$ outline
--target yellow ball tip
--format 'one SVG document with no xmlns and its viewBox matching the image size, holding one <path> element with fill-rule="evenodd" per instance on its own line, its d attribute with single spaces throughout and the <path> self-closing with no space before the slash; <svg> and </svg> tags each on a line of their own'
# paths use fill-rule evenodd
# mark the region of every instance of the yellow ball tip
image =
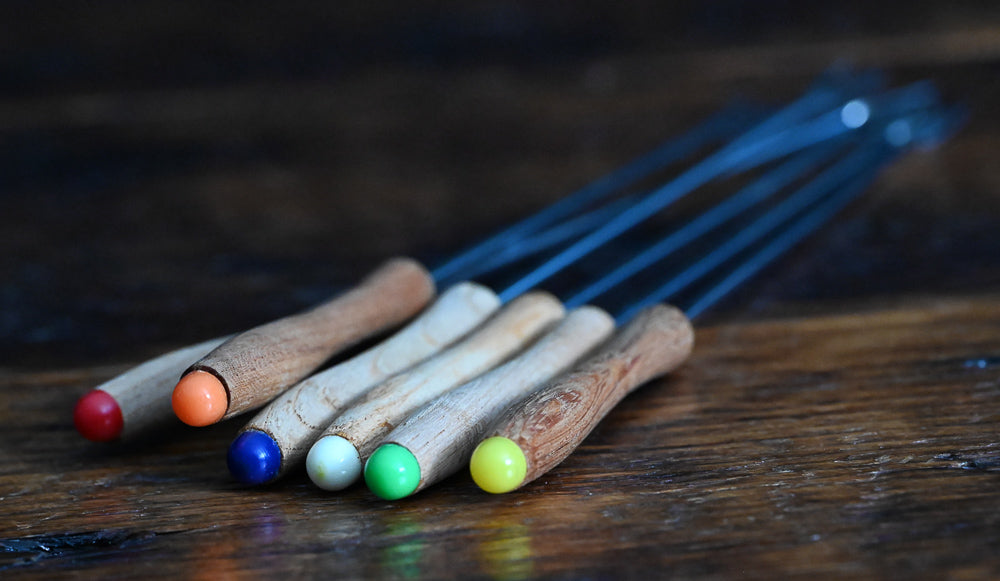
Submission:
<svg viewBox="0 0 1000 581">
<path fill-rule="evenodd" d="M 487 492 L 497 494 L 509 492 L 518 488 L 523 483 L 527 473 L 527 462 L 524 454 L 517 444 L 508 438 L 497 436 L 485 440 L 479 444 L 473 453 L 470 462 L 470 470 L 472 478 L 479 487 Z"/>
</svg>

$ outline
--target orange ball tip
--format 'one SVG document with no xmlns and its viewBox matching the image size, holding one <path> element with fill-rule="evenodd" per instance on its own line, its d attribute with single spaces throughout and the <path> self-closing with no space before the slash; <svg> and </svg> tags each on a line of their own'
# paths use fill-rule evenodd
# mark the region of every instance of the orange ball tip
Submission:
<svg viewBox="0 0 1000 581">
<path fill-rule="evenodd" d="M 224 416 L 228 407 L 228 394 L 222 383 L 216 376 L 204 371 L 193 371 L 183 376 L 174 389 L 172 396 L 172 406 L 175 414 L 183 422 L 189 425 L 197 427 L 207 426 L 219 422 Z"/>
</svg>

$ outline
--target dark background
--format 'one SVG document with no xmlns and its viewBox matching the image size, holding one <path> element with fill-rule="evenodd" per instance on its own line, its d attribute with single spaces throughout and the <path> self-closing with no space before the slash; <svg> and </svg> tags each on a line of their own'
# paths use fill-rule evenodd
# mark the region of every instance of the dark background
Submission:
<svg viewBox="0 0 1000 581">
<path fill-rule="evenodd" d="M 0 9 L 0 292 L 0 366 L 58 368 L 89 363 L 136 361 L 168 348 L 251 326 L 318 302 L 394 253 L 417 256 L 431 262 L 552 201 L 678 132 L 739 96 L 774 105 L 789 100 L 834 62 L 884 69 L 894 85 L 923 77 L 935 81 L 950 101 L 968 104 L 972 118 L 961 134 L 937 153 L 904 160 L 840 221 L 713 311 L 782 309 L 798 303 L 1000 289 L 996 144 L 1000 8 L 993 2 L 635 2 L 588 5 L 567 2 L 289 3 L 145 2 L 6 2 Z"/>
</svg>

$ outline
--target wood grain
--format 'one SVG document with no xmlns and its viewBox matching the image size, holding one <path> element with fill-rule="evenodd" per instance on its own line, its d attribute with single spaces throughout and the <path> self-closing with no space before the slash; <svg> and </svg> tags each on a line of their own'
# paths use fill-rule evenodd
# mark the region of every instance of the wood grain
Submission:
<svg viewBox="0 0 1000 581">
<path fill-rule="evenodd" d="M 255 430 L 266 433 L 276 442 L 281 453 L 280 477 L 290 469 L 301 464 L 310 447 L 324 430 L 354 400 L 376 385 L 433 355 L 468 333 L 500 307 L 500 300 L 491 290 L 473 283 L 461 283 L 448 289 L 424 312 L 391 337 L 360 354 L 306 379 L 280 395 L 243 427 L 242 431 Z"/>
<path fill-rule="evenodd" d="M 586 306 L 571 311 L 563 321 L 516 358 L 465 384 L 440 396 L 412 414 L 385 437 L 384 442 L 397 444 L 409 450 L 419 464 L 420 480 L 414 493 L 452 474 L 468 464 L 469 457 L 486 430 L 503 410 L 555 376 L 566 370 L 610 336 L 614 328 L 614 321 L 606 312 L 595 307 Z"/>
<path fill-rule="evenodd" d="M 340 436 L 355 446 L 362 461 L 366 460 L 387 434 L 411 413 L 436 397 L 467 382 L 491 369 L 517 354 L 564 317 L 565 311 L 559 300 L 547 293 L 535 291 L 517 297 L 466 337 L 435 356 L 407 371 L 391 378 L 372 389 L 337 418 L 324 430 L 322 435 Z"/>
<path fill-rule="evenodd" d="M 229 423 L 201 430 L 187 429 L 139 445 L 113 447 L 81 442 L 65 416 L 77 396 L 118 369 L 88 368 L 55 372 L 4 372 L 0 379 L 6 403 L 0 410 L 0 436 L 6 444 L 0 491 L 5 518 L 0 523 L 0 566 L 5 578 L 130 577 L 324 575 L 334 568 L 346 577 L 526 578 L 592 576 L 656 577 L 664 574 L 709 579 L 737 576 L 994 578 L 1000 569 L 996 548 L 1000 497 L 1000 386 L 997 382 L 1000 347 L 1000 299 L 911 299 L 895 306 L 852 304 L 841 313 L 734 321 L 699 328 L 696 351 L 682 369 L 631 394 L 605 419 L 576 452 L 546 476 L 509 495 L 485 495 L 465 475 L 449 479 L 405 501 L 384 503 L 358 487 L 334 497 L 317 492 L 302 474 L 268 488 L 243 489 L 230 481 L 225 469 L 225 449 L 237 427 Z"/>
<path fill-rule="evenodd" d="M 207 341 L 172 351 L 145 362 L 96 387 L 114 397 L 120 408 L 123 418 L 121 439 L 127 440 L 139 437 L 144 433 L 176 420 L 171 405 L 171 393 L 179 378 L 188 367 L 224 342 L 228 337 Z"/>
<path fill-rule="evenodd" d="M 611 409 L 635 388 L 674 369 L 688 358 L 694 343 L 693 329 L 687 319 L 675 306 L 655 305 L 640 312 L 615 334 L 614 338 L 597 353 L 564 375 L 560 375 L 510 407 L 486 432 L 487 436 L 500 436 L 512 440 L 524 453 L 527 464 L 527 472 L 521 485 L 527 484 L 549 471 L 569 456 Z"/>
<path fill-rule="evenodd" d="M 408 259 L 392 259 L 348 291 L 306 312 L 286 317 L 236 335 L 193 365 L 189 369 L 209 372 L 221 380 L 228 393 L 229 401 L 225 419 L 262 406 L 310 373 L 338 352 L 358 342 L 399 324 L 419 312 L 433 297 L 435 290 L 430 274 L 418 262 Z"/>
</svg>

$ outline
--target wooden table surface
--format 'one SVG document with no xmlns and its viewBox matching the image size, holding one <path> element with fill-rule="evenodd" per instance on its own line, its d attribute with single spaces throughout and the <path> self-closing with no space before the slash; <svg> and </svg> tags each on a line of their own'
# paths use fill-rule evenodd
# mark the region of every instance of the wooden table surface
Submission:
<svg viewBox="0 0 1000 581">
<path fill-rule="evenodd" d="M 560 578 L 873 578 L 988 579 L 1000 577 L 1000 148 L 1000 5 L 989 2 L 843 2 L 822 7 L 776 2 L 624 3 L 589 13 L 556 3 L 456 2 L 427 7 L 330 8 L 323 3 L 248 3 L 232 12 L 202 3 L 153 1 L 141 3 L 7 3 L 0 11 L 0 248 L 0 577 L 7 578 Z M 88 389 L 154 354 L 295 312 L 347 286 L 388 255 L 407 254 L 434 260 L 576 188 L 741 96 L 776 104 L 794 97 L 830 64 L 842 59 L 882 69 L 894 85 L 926 77 L 971 112 L 967 126 L 944 146 L 901 159 L 838 219 L 698 320 L 694 355 L 679 371 L 627 397 L 568 460 L 546 476 L 512 495 L 486 496 L 463 473 L 402 502 L 384 502 L 357 486 L 341 494 L 320 493 L 300 470 L 272 486 L 248 490 L 229 479 L 224 454 L 242 419 L 202 430 L 174 427 L 137 442 L 101 446 L 83 441 L 72 428 L 71 406 Z M 591 269 L 606 269 L 615 259 L 604 255 Z"/>
</svg>

